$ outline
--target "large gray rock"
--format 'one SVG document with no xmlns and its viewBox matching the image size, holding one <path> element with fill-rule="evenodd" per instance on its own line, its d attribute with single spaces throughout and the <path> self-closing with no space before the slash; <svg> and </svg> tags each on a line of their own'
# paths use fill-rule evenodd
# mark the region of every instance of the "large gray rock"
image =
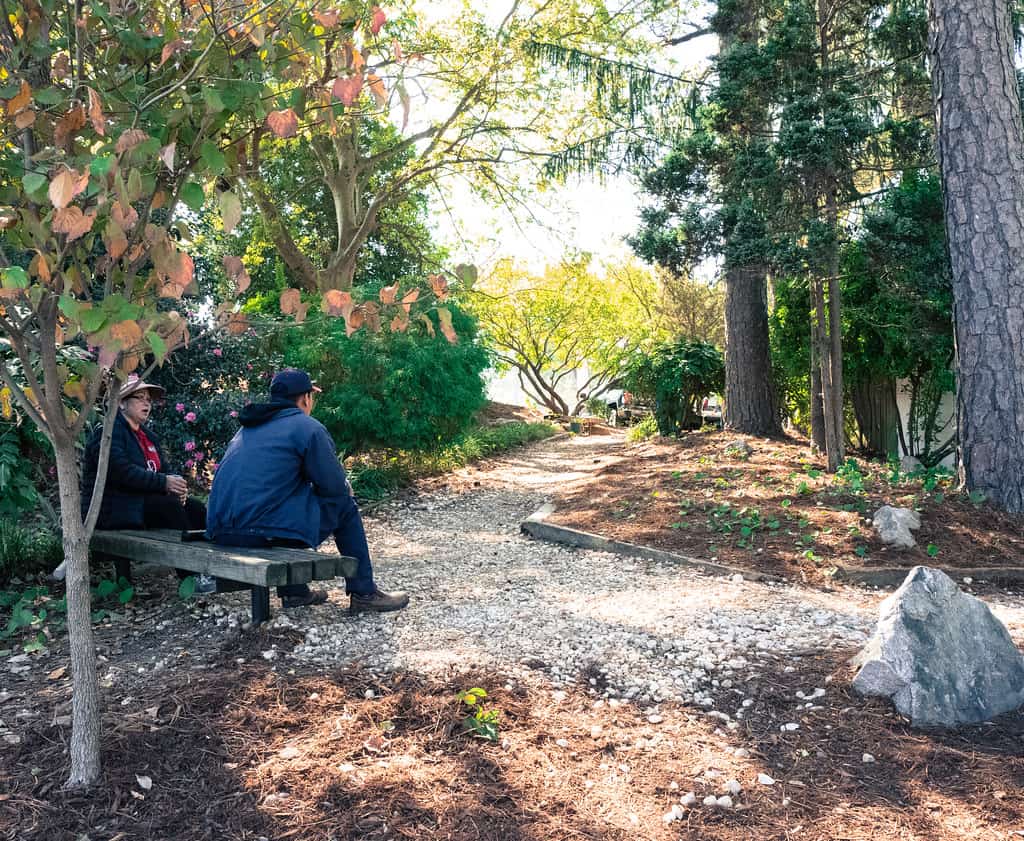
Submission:
<svg viewBox="0 0 1024 841">
<path fill-rule="evenodd" d="M 910 549 L 916 547 L 916 542 L 911 532 L 920 527 L 920 516 L 912 509 L 888 506 L 883 506 L 874 513 L 873 524 L 882 542 L 888 546 L 899 549 Z"/>
<path fill-rule="evenodd" d="M 852 686 L 863 695 L 891 697 L 900 713 L 910 718 L 914 726 L 951 726 L 984 721 L 1024 705 L 1024 657 L 1013 643 L 1007 631 L 983 601 L 961 591 L 950 577 L 935 568 L 920 566 L 913 568 L 899 589 L 882 603 L 876 633 L 853 662 L 859 669 Z"/>
</svg>

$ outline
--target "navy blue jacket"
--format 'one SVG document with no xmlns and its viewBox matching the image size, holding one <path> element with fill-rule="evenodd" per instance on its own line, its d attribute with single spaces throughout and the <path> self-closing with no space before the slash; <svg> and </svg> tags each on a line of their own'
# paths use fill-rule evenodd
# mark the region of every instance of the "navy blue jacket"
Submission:
<svg viewBox="0 0 1024 841">
<path fill-rule="evenodd" d="M 218 467 L 208 501 L 207 516 L 207 537 L 214 542 L 247 544 L 255 538 L 288 538 L 316 547 L 336 524 L 343 502 L 348 496 L 345 471 L 338 460 L 336 447 L 324 426 L 307 415 L 293 403 L 282 399 L 263 404 L 251 404 L 243 408 L 239 419 L 242 427 L 235 435 Z"/>
<path fill-rule="evenodd" d="M 156 447 L 161 461 L 161 473 L 148 470 L 142 448 L 124 416 L 119 411 L 113 429 L 106 482 L 97 527 L 103 529 L 145 529 L 143 512 L 145 495 L 164 495 L 167 475 L 173 472 L 155 434 L 146 425 L 141 428 Z M 84 518 L 90 505 L 97 471 L 102 428 L 101 423 L 94 430 L 86 446 L 83 467 L 81 492 L 82 514 Z"/>
</svg>

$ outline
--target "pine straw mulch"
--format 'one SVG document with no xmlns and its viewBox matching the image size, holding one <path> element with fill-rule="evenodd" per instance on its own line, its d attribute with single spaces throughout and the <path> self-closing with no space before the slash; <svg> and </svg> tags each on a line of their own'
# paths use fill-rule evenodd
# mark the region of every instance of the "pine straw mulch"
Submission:
<svg viewBox="0 0 1024 841">
<path fill-rule="evenodd" d="M 726 432 L 694 432 L 679 440 L 659 438 L 635 444 L 624 442 L 595 475 L 573 482 L 554 501 L 557 510 L 547 521 L 612 538 L 813 583 L 824 581 L 838 568 L 911 567 L 922 563 L 952 570 L 983 567 L 1024 567 L 1024 516 L 1007 514 L 955 491 L 953 477 L 940 477 L 932 483 L 902 474 L 894 482 L 888 466 L 856 458 L 857 472 L 830 477 L 821 458 L 811 452 L 805 439 L 747 439 L 754 450 L 748 461 L 728 456 L 724 449 L 739 436 Z M 922 526 L 915 534 L 919 547 L 905 552 L 889 550 L 881 544 L 867 519 L 883 504 L 916 508 L 922 513 Z"/>
<path fill-rule="evenodd" d="M 664 722 L 654 726 L 634 707 L 596 707 L 582 688 L 562 698 L 538 685 L 504 689 L 503 675 L 481 674 L 432 679 L 401 674 L 379 682 L 358 671 L 282 675 L 265 664 L 189 672 L 144 685 L 124 706 L 115 694 L 106 698 L 103 783 L 88 795 L 63 793 L 67 730 L 53 725 L 29 728 L 21 745 L 0 752 L 0 838 L 23 841 L 158 839 L 169 841 L 208 839 L 452 839 L 456 841 L 545 841 L 549 839 L 738 841 L 788 839 L 996 839 L 1024 827 L 1024 716 L 1015 713 L 990 724 L 937 735 L 912 731 L 881 702 L 866 702 L 851 694 L 845 653 L 782 659 L 742 687 L 754 700 L 738 732 L 716 731 L 717 722 L 695 709 L 662 707 Z M 501 744 L 470 739 L 461 730 L 457 691 L 479 684 L 491 690 L 490 703 L 501 712 Z M 668 826 L 660 818 L 682 793 L 718 794 L 729 777 L 744 785 L 733 812 L 699 806 Z M 827 686 L 821 710 L 798 712 L 795 692 Z M 740 705 L 737 690 L 721 690 L 718 708 L 732 711 Z M 754 782 L 762 770 L 778 781 L 771 787 Z M 799 731 L 780 733 L 779 723 L 799 720 Z M 740 760 L 730 751 L 746 747 L 752 756 Z M 863 764 L 862 752 L 874 753 L 877 763 Z M 145 790 L 137 777 L 150 777 L 153 787 Z"/>
</svg>

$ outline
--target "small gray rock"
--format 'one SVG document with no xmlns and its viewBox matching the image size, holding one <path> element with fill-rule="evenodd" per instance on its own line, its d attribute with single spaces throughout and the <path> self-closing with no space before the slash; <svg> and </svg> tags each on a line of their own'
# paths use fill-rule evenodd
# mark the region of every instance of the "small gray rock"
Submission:
<svg viewBox="0 0 1024 841">
<path fill-rule="evenodd" d="M 888 506 L 883 506 L 875 512 L 873 519 L 873 525 L 883 543 L 898 549 L 910 549 L 916 547 L 916 542 L 910 531 L 920 528 L 920 518 L 918 514 L 910 509 Z"/>
<path fill-rule="evenodd" d="M 876 633 L 853 662 L 859 669 L 852 686 L 863 695 L 891 697 L 900 713 L 910 718 L 914 726 L 949 726 L 985 721 L 1024 705 L 1024 659 L 1004 627 L 983 601 L 961 591 L 953 580 L 939 570 L 919 565 L 911 570 L 901 587 L 882 603 Z"/>
</svg>

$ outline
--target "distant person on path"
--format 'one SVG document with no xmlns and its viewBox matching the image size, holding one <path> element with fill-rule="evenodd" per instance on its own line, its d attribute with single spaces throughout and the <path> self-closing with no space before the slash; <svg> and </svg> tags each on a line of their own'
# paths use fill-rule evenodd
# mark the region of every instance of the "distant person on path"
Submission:
<svg viewBox="0 0 1024 841">
<path fill-rule="evenodd" d="M 276 373 L 271 382 L 269 402 L 244 406 L 239 417 L 240 426 L 218 467 L 208 501 L 207 537 L 214 543 L 227 546 L 254 547 L 272 546 L 316 547 L 332 534 L 339 552 L 359 561 L 356 577 L 345 579 L 352 613 L 402 610 L 409 602 L 406 593 L 386 593 L 377 588 L 360 514 L 331 436 L 322 424 L 310 417 L 318 390 L 304 370 L 286 369 Z M 302 584 L 277 587 L 284 608 L 323 603 L 328 595 Z"/>
<path fill-rule="evenodd" d="M 166 393 L 162 387 L 144 382 L 136 375 L 131 375 L 120 390 L 121 406 L 113 428 L 107 474 L 97 525 L 99 529 L 138 529 L 167 528 L 181 531 L 206 529 L 206 509 L 200 501 L 189 497 L 185 479 L 174 471 L 155 434 L 147 425 L 154 403 Z M 97 425 L 86 446 L 83 467 L 81 501 L 83 519 L 90 507 L 98 466 L 103 425 Z M 215 580 L 212 576 L 196 575 L 196 591 L 207 593 L 215 591 Z M 190 573 L 179 571 L 179 577 L 185 577 Z M 58 566 L 55 577 L 63 577 Z"/>
</svg>

